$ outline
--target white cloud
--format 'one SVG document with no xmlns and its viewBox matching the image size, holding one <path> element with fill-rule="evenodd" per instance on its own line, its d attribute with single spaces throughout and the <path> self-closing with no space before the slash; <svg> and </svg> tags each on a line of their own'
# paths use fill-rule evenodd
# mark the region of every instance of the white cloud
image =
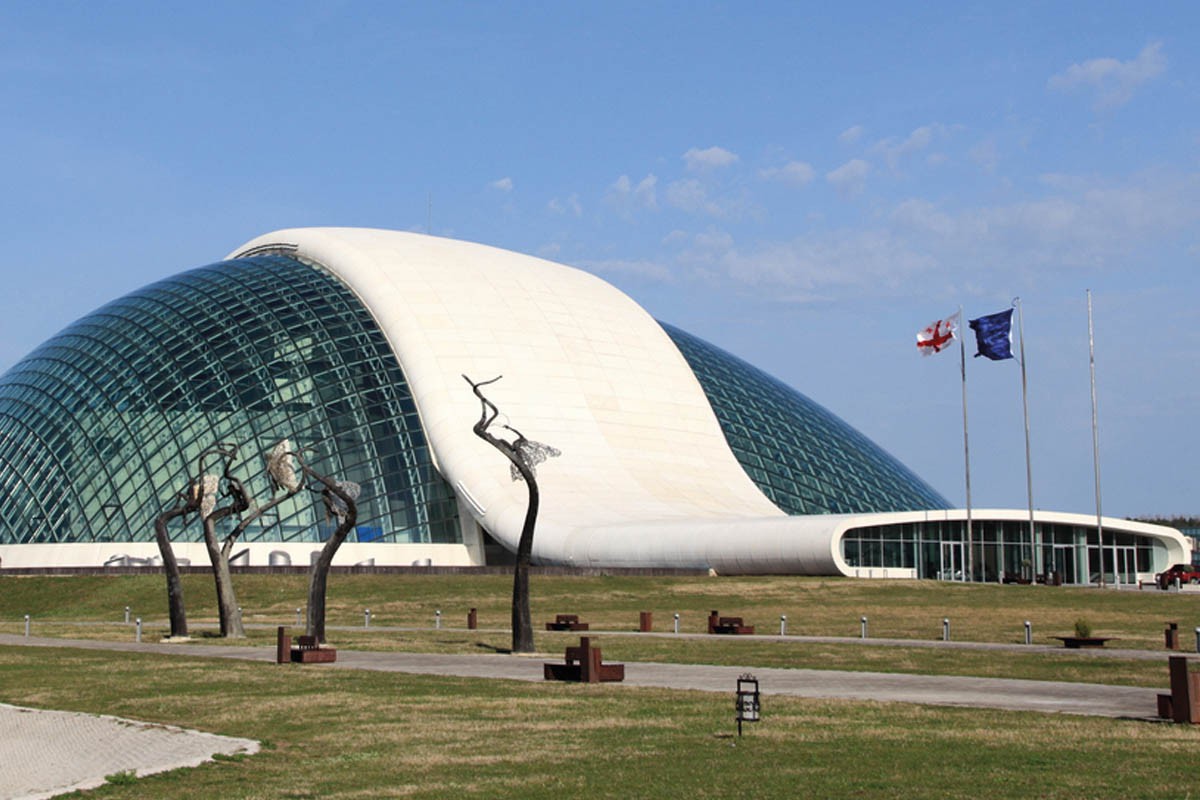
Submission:
<svg viewBox="0 0 1200 800">
<path fill-rule="evenodd" d="M 928 147 L 943 130 L 943 126 L 935 124 L 917 127 L 902 142 L 892 138 L 886 138 L 872 145 L 870 152 L 884 157 L 890 168 L 895 169 L 898 163 L 903 157 L 920 151 Z"/>
<path fill-rule="evenodd" d="M 797 186 L 804 186 L 813 180 L 815 174 L 812 166 L 804 162 L 792 161 L 780 167 L 767 168 L 759 171 L 760 177 L 766 180 L 775 180 Z"/>
<path fill-rule="evenodd" d="M 859 125 L 855 125 L 841 132 L 838 138 L 841 143 L 848 145 L 853 144 L 860 140 L 864 132 L 863 126 Z"/>
<path fill-rule="evenodd" d="M 514 183 L 511 177 L 505 177 L 494 181 L 489 184 L 489 188 L 491 188 L 503 192 L 511 192 L 514 187 Z"/>
<path fill-rule="evenodd" d="M 853 159 L 826 174 L 825 179 L 839 191 L 847 195 L 854 195 L 860 193 L 864 188 L 866 178 L 870 171 L 870 164 L 862 159 Z"/>
<path fill-rule="evenodd" d="M 714 216 L 722 216 L 724 212 L 720 205 L 709 197 L 706 188 L 696 179 L 685 179 L 670 183 L 667 187 L 665 192 L 666 202 L 671 206 L 690 213 L 705 213 Z"/>
<path fill-rule="evenodd" d="M 583 214 L 583 210 L 577 193 L 573 193 L 564 200 L 561 200 L 557 197 L 553 198 L 548 202 L 547 207 L 552 213 L 559 214 L 571 213 L 575 218 L 581 218 Z"/>
<path fill-rule="evenodd" d="M 1166 71 L 1167 61 L 1159 41 L 1145 46 L 1133 60 L 1123 62 L 1111 57 L 1097 58 L 1074 64 L 1048 80 L 1048 88 L 1058 91 L 1073 91 L 1079 89 L 1090 89 L 1095 93 L 1094 107 L 1099 110 L 1116 108 L 1128 102 L 1138 87 Z"/>
<path fill-rule="evenodd" d="M 625 217 L 630 217 L 635 210 L 657 210 L 657 176 L 649 174 L 635 185 L 627 175 L 621 175 L 609 188 L 606 199 L 609 204 L 615 207 L 618 213 Z"/>
<path fill-rule="evenodd" d="M 726 167 L 739 161 L 739 157 L 735 154 L 718 146 L 714 146 L 703 150 L 695 148 L 690 149 L 682 156 L 688 170 L 695 171 Z"/>
<path fill-rule="evenodd" d="M 908 198 L 868 225 L 830 230 L 820 228 L 789 241 L 737 242 L 724 233 L 701 234 L 680 243 L 679 263 L 751 288 L 774 299 L 792 295 L 802 298 L 874 295 L 914 296 L 928 287 L 1010 287 L 1014 290 L 1061 275 L 1091 274 L 1091 270 L 1125 271 L 1133 263 L 1153 263 L 1157 247 L 1184 251 L 1194 242 L 1190 234 L 1200 223 L 1200 179 L 1160 174 L 1137 176 L 1117 184 L 1067 176 L 1046 176 L 1041 196 L 1019 202 L 969 208 L 946 207 L 922 198 Z"/>
</svg>

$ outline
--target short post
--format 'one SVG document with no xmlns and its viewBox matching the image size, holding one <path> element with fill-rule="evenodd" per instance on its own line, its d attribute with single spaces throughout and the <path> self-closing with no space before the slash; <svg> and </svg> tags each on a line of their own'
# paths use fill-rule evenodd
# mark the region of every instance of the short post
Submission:
<svg viewBox="0 0 1200 800">
<path fill-rule="evenodd" d="M 1027 620 L 1024 623 L 1024 640 L 1026 645 L 1032 645 L 1032 637 L 1031 622 Z"/>
<path fill-rule="evenodd" d="M 364 627 L 366 628 L 370 626 L 371 612 L 369 608 L 365 608 L 364 611 Z"/>
<path fill-rule="evenodd" d="M 467 622 L 467 626 L 469 630 L 477 630 L 477 608 L 471 608 L 468 613 Z"/>
<path fill-rule="evenodd" d="M 780 636 L 785 636 L 786 632 L 787 616 L 785 615 L 780 615 Z"/>
<path fill-rule="evenodd" d="M 1177 592 L 1181 591 L 1181 578 L 1177 575 L 1173 578 L 1174 590 Z"/>
<path fill-rule="evenodd" d="M 277 626 L 277 642 L 276 663 L 281 664 L 290 663 L 291 637 L 287 635 L 285 626 Z"/>
<path fill-rule="evenodd" d="M 949 618 L 943 618 L 942 623 L 942 641 L 950 641 L 950 622 Z"/>
<path fill-rule="evenodd" d="M 142 619 L 138 616 L 135 621 L 136 625 L 136 629 L 135 640 L 138 644 L 142 641 Z"/>
<path fill-rule="evenodd" d="M 677 634 L 680 632 L 680 615 L 677 611 L 674 615 L 674 633 Z M 1200 638 L 1198 638 L 1198 642 L 1200 642 Z"/>
<path fill-rule="evenodd" d="M 648 611 L 643 611 L 639 613 L 639 632 L 652 632 L 652 612 Z"/>
<path fill-rule="evenodd" d="M 868 635 L 868 619 L 865 615 L 860 617 L 860 628 L 861 626 L 860 635 L 860 639 L 866 639 Z"/>
<path fill-rule="evenodd" d="M 297 607 L 295 612 L 296 618 L 296 625 L 298 628 L 301 624 L 301 617 L 302 609 L 299 607 Z"/>
<path fill-rule="evenodd" d="M 1166 627 L 1164 633 L 1164 640 L 1165 648 L 1169 650 L 1179 650 L 1178 627 L 1178 623 L 1173 621 L 1169 621 L 1165 623 Z"/>
<path fill-rule="evenodd" d="M 442 613 L 440 609 L 435 611 L 435 629 L 441 629 L 441 617 Z"/>
<path fill-rule="evenodd" d="M 30 636 L 31 618 L 29 614 L 24 614 L 24 635 L 27 639 Z M 1200 635 L 1198 635 L 1198 642 L 1200 642 Z M 1200 630 L 1198 630 L 1198 634 L 1200 634 Z"/>
<path fill-rule="evenodd" d="M 1195 628 L 1196 644 L 1196 649 L 1197 653 L 1200 653 L 1200 627 Z"/>
<path fill-rule="evenodd" d="M 124 623 L 127 624 L 130 622 L 130 607 L 125 605 L 124 610 Z"/>
</svg>

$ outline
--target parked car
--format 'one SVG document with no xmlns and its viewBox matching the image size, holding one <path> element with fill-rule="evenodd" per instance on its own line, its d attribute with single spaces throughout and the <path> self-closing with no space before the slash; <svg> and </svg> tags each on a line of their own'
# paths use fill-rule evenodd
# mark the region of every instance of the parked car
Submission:
<svg viewBox="0 0 1200 800">
<path fill-rule="evenodd" d="M 1166 589 L 1174 584 L 1177 578 L 1180 584 L 1200 584 L 1200 567 L 1180 563 L 1172 566 L 1167 570 L 1156 575 L 1156 580 L 1160 588 Z"/>
</svg>

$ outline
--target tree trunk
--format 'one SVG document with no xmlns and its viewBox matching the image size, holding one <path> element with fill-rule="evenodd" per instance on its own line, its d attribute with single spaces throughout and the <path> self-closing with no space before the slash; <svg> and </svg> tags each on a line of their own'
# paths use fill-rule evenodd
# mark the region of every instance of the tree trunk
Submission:
<svg viewBox="0 0 1200 800">
<path fill-rule="evenodd" d="M 306 634 L 317 638 L 318 643 L 326 642 L 325 631 L 326 593 L 328 572 L 335 554 L 356 523 L 357 513 L 356 503 L 350 499 L 347 503 L 347 515 L 326 543 L 317 559 L 312 565 L 310 572 L 310 581 L 306 619 Z"/>
<path fill-rule="evenodd" d="M 533 473 L 522 463 L 514 461 L 525 480 L 529 494 L 529 501 L 517 552 L 512 599 L 512 653 L 530 653 L 535 652 L 530 606 L 529 573 L 532 546 L 539 503 L 539 493 Z"/>
<path fill-rule="evenodd" d="M 171 638 L 188 638 L 187 620 L 180 572 L 167 531 L 167 523 L 174 518 L 182 516 L 192 510 L 191 506 L 185 504 L 165 512 L 157 517 L 155 523 L 155 534 L 163 565 L 167 586 Z"/>
<path fill-rule="evenodd" d="M 231 638 L 245 638 L 245 632 L 238 606 L 230 572 L 228 553 L 218 545 L 215 530 L 215 524 L 221 517 L 229 515 L 228 509 L 217 509 L 210 517 L 204 520 L 204 532 L 206 548 L 212 565 L 217 596 L 221 636 Z"/>
</svg>

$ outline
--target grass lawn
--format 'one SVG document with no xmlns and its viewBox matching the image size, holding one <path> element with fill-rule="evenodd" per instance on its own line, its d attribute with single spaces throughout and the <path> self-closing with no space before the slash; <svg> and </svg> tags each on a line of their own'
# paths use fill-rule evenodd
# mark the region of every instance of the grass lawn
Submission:
<svg viewBox="0 0 1200 800">
<path fill-rule="evenodd" d="M 87 796 L 114 798 L 152 797 L 287 798 L 350 797 L 558 798 L 586 794 L 599 797 L 835 797 L 1046 798 L 1176 796 L 1179 776 L 1190 774 L 1196 764 L 1200 730 L 1188 726 L 1056 715 L 765 697 L 763 721 L 735 739 L 731 696 L 606 685 L 595 686 L 471 680 L 169 657 L 0 647 L 0 700 L 13 704 L 103 713 L 257 739 L 265 743 L 262 753 L 105 786 Z"/>
<path fill-rule="evenodd" d="M 973 585 L 919 581 L 865 581 L 784 577 L 743 578 L 671 577 L 563 577 L 533 575 L 533 615 L 536 627 L 556 613 L 576 613 L 599 630 L 634 630 L 640 610 L 653 611 L 657 631 L 671 631 L 674 613 L 681 613 L 681 631 L 703 633 L 709 609 L 743 617 L 764 633 L 777 633 L 780 613 L 788 615 L 788 634 L 858 637 L 860 615 L 868 616 L 871 636 L 930 641 L 940 637 L 942 617 L 950 618 L 954 640 L 1011 643 L 1023 642 L 1023 621 L 1032 621 L 1035 644 L 1057 644 L 1052 635 L 1070 633 L 1076 618 L 1086 618 L 1099 635 L 1116 637 L 1115 647 L 1162 651 L 1163 621 L 1179 620 L 1184 648 L 1191 646 L 1191 629 L 1200 622 L 1200 595 L 1061 587 Z M 1164 661 L 1143 661 L 1064 652 L 1045 654 L 949 650 L 920 647 L 864 647 L 856 643 L 829 644 L 798 641 L 750 641 L 738 639 L 605 636 L 603 646 L 608 659 L 884 671 L 1083 681 L 1157 687 L 1166 685 Z M 507 648 L 511 578 L 491 575 L 333 575 L 330 582 L 329 624 L 352 627 L 330 631 L 331 643 L 346 648 L 468 653 Z M 21 633 L 24 613 L 31 613 L 38 635 L 130 639 L 133 631 L 122 623 L 124 606 L 146 619 L 145 638 L 154 639 L 166 632 L 165 588 L 161 575 L 0 578 L 0 632 Z M 272 624 L 292 624 L 306 594 L 307 577 L 251 574 L 234 576 L 247 623 L 269 626 L 250 630 L 249 645 L 273 642 Z M 216 614 L 210 577 L 188 574 L 184 589 L 194 636 L 205 642 L 203 622 L 214 623 Z M 571 636 L 541 632 L 535 638 L 541 650 L 560 653 Z M 467 608 L 478 607 L 480 632 L 465 632 Z M 372 609 L 372 629 L 363 630 L 363 608 Z M 442 610 L 443 630 L 432 630 L 436 610 Z M 380 630 L 389 625 L 413 630 Z"/>
</svg>

